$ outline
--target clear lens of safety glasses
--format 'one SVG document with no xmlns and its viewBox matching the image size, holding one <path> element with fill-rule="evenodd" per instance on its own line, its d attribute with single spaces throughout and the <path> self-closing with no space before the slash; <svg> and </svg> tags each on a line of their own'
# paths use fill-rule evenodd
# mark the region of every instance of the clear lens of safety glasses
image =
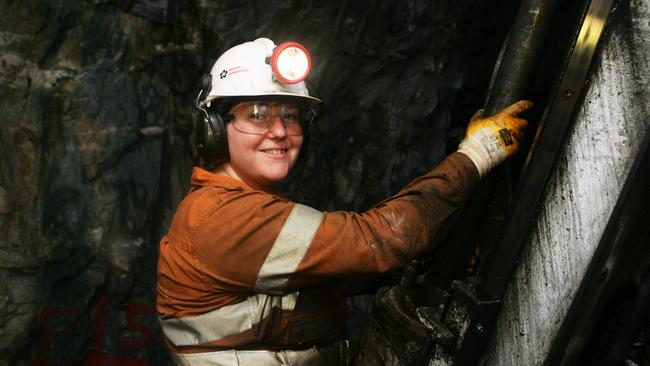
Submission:
<svg viewBox="0 0 650 366">
<path fill-rule="evenodd" d="M 244 103 L 234 107 L 231 112 L 235 117 L 231 123 L 238 131 L 246 133 L 264 135 L 270 130 L 278 116 L 288 135 L 294 135 L 294 136 L 303 134 L 300 118 L 300 109 L 295 105 L 283 103 L 255 102 Z"/>
</svg>

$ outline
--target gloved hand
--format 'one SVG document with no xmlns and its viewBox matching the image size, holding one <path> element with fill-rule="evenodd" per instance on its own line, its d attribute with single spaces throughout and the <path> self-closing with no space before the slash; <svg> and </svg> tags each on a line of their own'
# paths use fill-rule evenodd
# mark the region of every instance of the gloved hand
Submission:
<svg viewBox="0 0 650 366">
<path fill-rule="evenodd" d="M 475 164 L 481 177 L 485 176 L 490 170 L 511 156 L 518 150 L 524 129 L 528 123 L 524 118 L 518 118 L 518 115 L 532 108 L 532 102 L 525 100 L 521 100 L 488 117 L 482 118 L 483 109 L 479 109 L 471 119 L 464 138 L 459 145 L 459 151 L 467 155 Z"/>
</svg>

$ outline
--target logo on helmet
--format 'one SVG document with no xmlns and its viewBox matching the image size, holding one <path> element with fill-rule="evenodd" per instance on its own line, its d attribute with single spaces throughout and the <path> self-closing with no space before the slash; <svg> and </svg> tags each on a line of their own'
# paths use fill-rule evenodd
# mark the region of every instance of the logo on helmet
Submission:
<svg viewBox="0 0 650 366">
<path fill-rule="evenodd" d="M 241 66 L 234 66 L 236 67 L 232 67 L 227 70 L 228 75 L 232 75 L 240 73 L 244 73 L 249 71 L 249 69 Z"/>
<path fill-rule="evenodd" d="M 226 70 L 224 70 L 219 74 L 220 78 L 221 79 L 222 79 L 226 77 L 228 73 Z"/>
</svg>

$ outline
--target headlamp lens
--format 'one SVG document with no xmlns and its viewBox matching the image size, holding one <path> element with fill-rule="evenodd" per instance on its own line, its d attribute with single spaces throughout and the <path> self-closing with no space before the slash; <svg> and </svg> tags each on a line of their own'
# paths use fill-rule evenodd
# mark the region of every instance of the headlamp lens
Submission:
<svg viewBox="0 0 650 366">
<path fill-rule="evenodd" d="M 310 70 L 311 62 L 309 54 L 303 46 L 295 42 L 286 42 L 277 46 L 273 53 L 271 60 L 271 64 L 272 70 L 278 79 L 284 83 L 291 84 L 297 83 L 305 79 Z"/>
</svg>

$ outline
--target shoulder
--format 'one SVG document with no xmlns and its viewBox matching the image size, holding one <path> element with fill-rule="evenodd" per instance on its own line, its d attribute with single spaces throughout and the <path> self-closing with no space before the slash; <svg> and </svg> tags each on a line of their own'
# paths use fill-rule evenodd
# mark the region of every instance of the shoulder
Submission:
<svg viewBox="0 0 650 366">
<path fill-rule="evenodd" d="M 216 220 L 227 222 L 240 226 L 245 225 L 248 221 L 269 220 L 275 217 L 287 215 L 295 205 L 293 201 L 281 196 L 253 190 L 232 190 L 218 193 L 218 201 L 212 206 L 208 215 Z"/>
</svg>

